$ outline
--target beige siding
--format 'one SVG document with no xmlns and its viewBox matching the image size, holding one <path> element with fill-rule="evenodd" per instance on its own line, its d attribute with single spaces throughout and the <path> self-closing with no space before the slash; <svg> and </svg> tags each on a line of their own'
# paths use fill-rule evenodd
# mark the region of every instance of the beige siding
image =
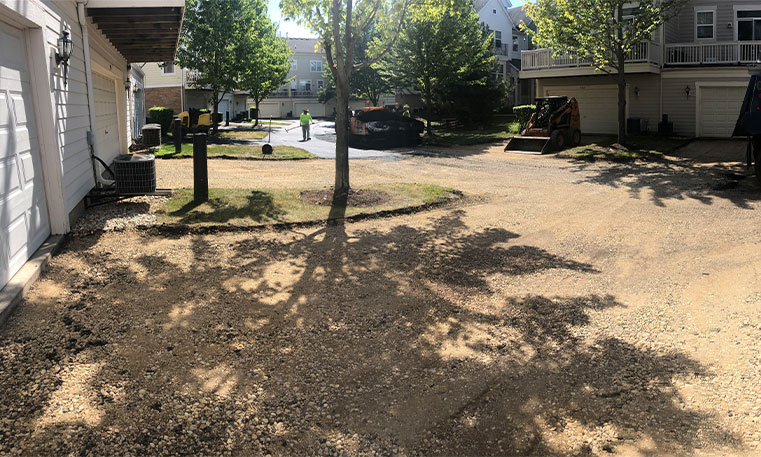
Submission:
<svg viewBox="0 0 761 457">
<path fill-rule="evenodd" d="M 709 8 L 716 8 L 716 41 L 733 41 L 735 29 L 734 19 L 734 6 L 745 5 L 752 6 L 761 4 L 758 0 L 736 0 L 732 1 L 718 0 L 692 0 L 685 7 L 681 9 L 676 18 L 672 19 L 672 25 L 667 26 L 666 43 L 687 42 L 695 42 L 695 11 L 704 7 Z M 676 27 L 672 26 L 676 23 Z M 731 27 L 727 26 L 731 23 Z"/>
<path fill-rule="evenodd" d="M 146 63 L 142 68 L 143 72 L 145 73 L 144 82 L 146 88 L 155 87 L 182 86 L 182 72 L 180 66 L 175 66 L 175 70 L 174 75 L 165 75 L 162 68 L 159 65 L 159 63 L 151 62 L 153 63 Z"/>
<path fill-rule="evenodd" d="M 660 119 L 660 80 L 659 75 L 633 75 L 627 77 L 628 103 L 628 116 L 631 118 L 639 118 L 648 120 L 648 131 L 653 132 L 657 132 L 657 125 Z M 638 89 L 638 96 L 635 90 Z"/>
</svg>

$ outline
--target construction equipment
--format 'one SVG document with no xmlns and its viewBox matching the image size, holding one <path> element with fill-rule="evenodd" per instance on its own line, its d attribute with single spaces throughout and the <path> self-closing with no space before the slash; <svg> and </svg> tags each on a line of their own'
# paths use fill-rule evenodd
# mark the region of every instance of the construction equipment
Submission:
<svg viewBox="0 0 761 457">
<path fill-rule="evenodd" d="M 748 168 L 755 162 L 755 172 L 757 179 L 761 180 L 761 67 L 755 67 L 750 70 L 751 75 L 741 108 L 739 116 L 734 130 L 732 136 L 743 136 L 747 137 L 748 141 L 746 152 L 746 159 Z"/>
<path fill-rule="evenodd" d="M 510 139 L 505 148 L 505 152 L 510 152 L 530 154 L 543 154 L 561 150 L 566 147 L 578 146 L 581 141 L 580 118 L 577 99 L 564 96 L 536 98 L 536 111 L 532 114 L 526 127 L 521 134 Z"/>
<path fill-rule="evenodd" d="M 356 111 L 350 121 L 349 146 L 357 148 L 375 148 L 398 147 L 416 145 L 422 141 L 420 135 L 424 129 L 424 124 L 418 120 L 395 113 L 382 107 L 373 107 Z"/>
<path fill-rule="evenodd" d="M 178 117 L 183 129 L 183 135 L 199 133 L 208 133 L 211 126 L 211 113 L 200 113 L 196 122 L 191 125 L 191 117 L 189 111 L 179 113 Z"/>
</svg>

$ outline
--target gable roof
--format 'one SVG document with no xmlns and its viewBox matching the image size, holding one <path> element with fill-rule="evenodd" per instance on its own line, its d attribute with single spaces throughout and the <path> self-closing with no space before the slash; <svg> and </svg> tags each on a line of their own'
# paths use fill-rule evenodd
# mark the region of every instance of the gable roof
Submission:
<svg viewBox="0 0 761 457">
<path fill-rule="evenodd" d="M 509 16 L 515 27 L 519 29 L 520 23 L 525 23 L 528 27 L 532 28 L 533 21 L 526 14 L 525 10 L 523 6 L 516 6 L 518 7 L 509 8 L 508 11 Z"/>
<path fill-rule="evenodd" d="M 474 6 L 476 13 L 480 12 L 480 10 L 484 8 L 489 1 L 490 0 L 474 0 Z M 497 0 L 497 3 L 499 3 L 503 10 L 506 10 L 512 6 L 511 0 Z"/>
</svg>

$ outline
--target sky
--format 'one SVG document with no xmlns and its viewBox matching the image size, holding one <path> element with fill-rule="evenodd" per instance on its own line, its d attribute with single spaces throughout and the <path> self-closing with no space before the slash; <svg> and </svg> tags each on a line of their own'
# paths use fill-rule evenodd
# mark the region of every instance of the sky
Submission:
<svg viewBox="0 0 761 457">
<path fill-rule="evenodd" d="M 282 36 L 288 36 L 294 38 L 311 38 L 316 36 L 312 32 L 294 22 L 282 20 L 279 6 L 280 0 L 268 0 L 268 14 L 271 19 L 279 24 L 279 29 Z M 523 4 L 526 0 L 510 0 L 514 7 Z"/>
</svg>

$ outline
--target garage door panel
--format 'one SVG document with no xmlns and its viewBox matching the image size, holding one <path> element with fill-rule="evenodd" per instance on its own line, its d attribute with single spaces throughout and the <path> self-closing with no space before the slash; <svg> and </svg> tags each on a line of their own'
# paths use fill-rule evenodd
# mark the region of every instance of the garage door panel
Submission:
<svg viewBox="0 0 761 457">
<path fill-rule="evenodd" d="M 38 144 L 26 59 L 23 32 L 0 21 L 0 289 L 12 277 L 44 240 L 50 232 Z"/>
<path fill-rule="evenodd" d="M 742 86 L 704 86 L 699 88 L 700 102 L 698 108 L 699 135 L 703 137 L 714 137 L 727 138 L 731 136 L 745 95 L 746 87 Z"/>
<path fill-rule="evenodd" d="M 544 90 L 547 96 L 562 96 L 575 97 L 578 103 L 580 116 L 581 128 L 583 133 L 613 134 L 617 133 L 618 126 L 617 107 L 617 86 L 607 86 L 579 86 L 549 87 Z"/>
<path fill-rule="evenodd" d="M 280 108 L 280 103 L 260 103 L 260 112 L 259 114 L 260 118 L 277 117 L 281 117 Z"/>
</svg>

